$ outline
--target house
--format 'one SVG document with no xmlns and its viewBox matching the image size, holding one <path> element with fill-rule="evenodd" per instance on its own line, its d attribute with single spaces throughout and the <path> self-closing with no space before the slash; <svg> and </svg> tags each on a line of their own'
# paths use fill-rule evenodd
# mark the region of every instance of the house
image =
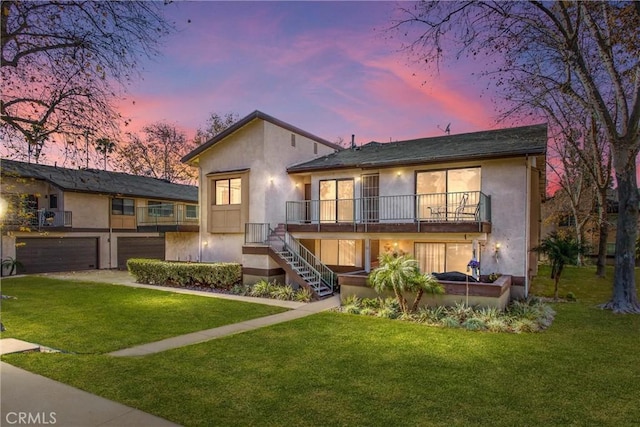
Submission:
<svg viewBox="0 0 640 427">
<path fill-rule="evenodd" d="M 545 200 L 542 206 L 542 216 L 543 220 L 542 233 L 543 238 L 553 232 L 570 235 L 576 235 L 576 218 L 557 193 Z M 594 264 L 597 260 L 600 238 L 598 221 L 597 202 L 588 198 L 580 206 L 584 222 L 582 229 L 583 233 L 582 240 L 588 250 L 587 255 Z M 619 207 L 618 200 L 618 194 L 616 189 L 607 189 L 606 207 L 608 224 L 608 232 L 606 246 L 606 263 L 613 266 L 615 262 L 617 224 Z M 640 266 L 640 258 L 636 257 L 636 266 Z M 640 216 L 637 226 L 640 230 Z M 640 203 L 637 209 L 640 213 Z"/>
<path fill-rule="evenodd" d="M 245 283 L 262 278 L 277 279 L 310 287 L 320 296 L 332 293 L 338 283 L 344 286 L 363 286 L 379 255 L 386 251 L 400 250 L 413 255 L 425 272 L 465 271 L 472 257 L 480 262 L 480 276 L 499 273 L 510 277 L 510 285 L 498 289 L 501 298 L 527 295 L 531 276 L 537 272 L 537 257 L 530 249 L 538 244 L 540 236 L 540 203 L 544 195 L 547 128 L 541 125 L 386 143 L 372 142 L 363 146 L 343 149 L 261 112 L 256 111 L 188 155 L 182 160 L 200 169 L 201 241 L 202 260 L 238 261 L 242 263 Z"/>
<path fill-rule="evenodd" d="M 144 257 L 174 260 L 198 260 L 198 242 L 199 216 L 197 187 L 172 183 L 153 178 L 93 169 L 73 169 L 1 159 L 0 163 L 2 178 L 2 259 L 12 258 L 20 262 L 24 272 L 31 273 L 77 270 L 114 268 L 125 269 L 127 258 Z"/>
</svg>

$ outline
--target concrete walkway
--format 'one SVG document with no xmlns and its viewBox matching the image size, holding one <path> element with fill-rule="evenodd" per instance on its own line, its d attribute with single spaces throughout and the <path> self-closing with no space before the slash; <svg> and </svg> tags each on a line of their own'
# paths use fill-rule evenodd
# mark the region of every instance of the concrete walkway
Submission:
<svg viewBox="0 0 640 427">
<path fill-rule="evenodd" d="M 131 427 L 136 426 L 169 427 L 178 425 L 166 420 L 130 407 L 103 398 L 13 366 L 0 361 L 0 412 L 2 416 L 0 426 L 27 424 L 37 426 L 46 426 L 53 425 L 87 427 Z M 188 290 L 179 288 L 167 288 L 136 283 L 127 272 L 98 270 L 87 272 L 61 273 L 46 274 L 46 276 L 70 280 L 93 281 L 172 292 L 185 293 L 209 297 L 221 298 L 279 306 L 292 309 L 286 312 L 211 329 L 192 333 L 113 352 L 111 356 L 141 356 L 210 340 L 308 316 L 340 305 L 339 295 L 310 304 Z M 9 338 L 0 340 L 0 354 L 28 351 L 46 351 L 50 350 L 33 343 Z"/>
<path fill-rule="evenodd" d="M 304 317 L 340 306 L 340 301 L 339 296 L 335 296 L 321 301 L 306 304 L 296 309 L 281 313 L 205 330 L 179 336 L 130 348 L 116 351 L 108 354 L 114 356 L 140 356 L 165 351 L 171 349 L 193 344 L 204 342 L 224 336 L 235 334 L 268 326 Z"/>
<path fill-rule="evenodd" d="M 0 371 L 1 379 L 0 392 L 2 397 L 0 407 L 2 418 L 0 426 L 17 425 L 46 426 L 56 425 L 68 427 L 136 427 L 140 426 L 161 427 L 179 426 L 164 419 L 89 393 L 13 366 L 0 361 Z"/>
</svg>

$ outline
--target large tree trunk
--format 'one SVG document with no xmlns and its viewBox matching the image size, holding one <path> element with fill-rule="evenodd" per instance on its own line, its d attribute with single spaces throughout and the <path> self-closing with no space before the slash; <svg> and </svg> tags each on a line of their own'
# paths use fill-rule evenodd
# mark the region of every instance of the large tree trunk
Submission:
<svg viewBox="0 0 640 427">
<path fill-rule="evenodd" d="M 618 213 L 616 239 L 615 268 L 614 275 L 613 294 L 611 300 L 601 306 L 603 308 L 610 309 L 616 313 L 640 313 L 640 304 L 638 300 L 635 282 L 635 244 L 638 233 L 637 227 L 639 202 L 635 160 L 638 154 L 631 149 L 632 143 L 626 144 L 620 143 L 615 147 L 614 158 L 614 168 L 616 172 L 618 199 Z"/>
<path fill-rule="evenodd" d="M 599 204 L 598 217 L 599 239 L 596 267 L 596 276 L 604 278 L 606 274 L 607 243 L 609 228 L 608 223 L 607 200 L 606 194 L 607 192 L 606 188 L 600 188 L 598 192 L 598 200 Z"/>
</svg>

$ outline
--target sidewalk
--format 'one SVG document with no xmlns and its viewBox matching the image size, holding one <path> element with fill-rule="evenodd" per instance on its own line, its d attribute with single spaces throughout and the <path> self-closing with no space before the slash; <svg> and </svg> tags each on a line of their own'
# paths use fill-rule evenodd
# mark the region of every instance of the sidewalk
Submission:
<svg viewBox="0 0 640 427">
<path fill-rule="evenodd" d="M 268 326 L 304 317 L 327 310 L 340 305 L 340 299 L 337 295 L 321 301 L 306 304 L 296 309 L 281 313 L 228 325 L 188 334 L 113 352 L 108 354 L 114 356 L 140 356 L 159 352 L 188 345 L 204 342 L 224 336 L 235 334 Z"/>
<path fill-rule="evenodd" d="M 131 427 L 136 426 L 169 427 L 178 425 L 166 420 L 130 407 L 103 398 L 13 366 L 0 361 L 0 411 L 2 415 L 0 426 L 26 424 L 37 426 L 53 425 L 87 427 Z M 340 302 L 339 295 L 309 304 L 285 301 L 230 295 L 138 284 L 127 272 L 111 271 L 85 272 L 47 275 L 48 276 L 72 280 L 84 280 L 101 282 L 173 292 L 186 293 L 208 297 L 214 297 L 281 306 L 292 309 L 286 312 L 211 329 L 192 333 L 109 353 L 113 356 L 141 356 L 210 340 L 304 317 L 339 306 Z M 36 344 L 9 338 L 0 340 L 0 355 L 21 351 L 48 350 Z"/>
<path fill-rule="evenodd" d="M 58 425 L 68 427 L 136 427 L 140 426 L 169 427 L 179 425 L 164 419 L 103 398 L 33 373 L 18 368 L 0 361 L 1 386 L 0 384 L 1 400 L 0 407 L 2 415 L 0 425 L 4 426 L 28 424 L 34 426 Z"/>
</svg>

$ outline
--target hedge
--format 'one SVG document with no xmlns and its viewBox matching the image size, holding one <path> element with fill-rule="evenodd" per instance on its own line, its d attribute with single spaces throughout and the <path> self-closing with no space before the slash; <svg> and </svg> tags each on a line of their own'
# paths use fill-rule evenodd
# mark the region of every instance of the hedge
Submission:
<svg viewBox="0 0 640 427">
<path fill-rule="evenodd" d="M 157 285 L 168 285 L 184 287 L 189 286 L 206 286 L 219 289 L 229 289 L 242 280 L 242 268 L 240 263 L 198 263 L 172 262 L 150 259 L 131 258 L 127 262 L 127 269 L 135 278 L 138 283 Z"/>
</svg>

